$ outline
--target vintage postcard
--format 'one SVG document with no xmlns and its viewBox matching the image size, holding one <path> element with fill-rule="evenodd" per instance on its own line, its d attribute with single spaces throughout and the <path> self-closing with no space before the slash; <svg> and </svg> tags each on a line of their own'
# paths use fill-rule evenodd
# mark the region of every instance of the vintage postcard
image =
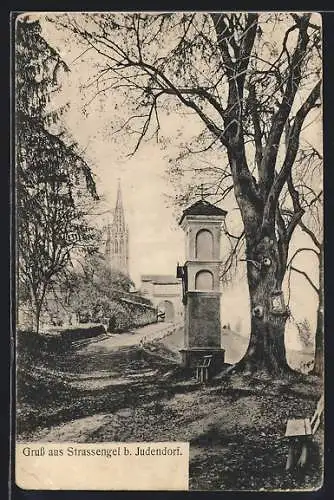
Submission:
<svg viewBox="0 0 334 500">
<path fill-rule="evenodd" d="M 24 490 L 314 491 L 322 487 L 324 462 L 324 328 L 322 82 L 322 15 L 305 12 L 28 12 L 14 15 L 14 51 L 16 239 L 17 270 L 15 483 Z"/>
</svg>

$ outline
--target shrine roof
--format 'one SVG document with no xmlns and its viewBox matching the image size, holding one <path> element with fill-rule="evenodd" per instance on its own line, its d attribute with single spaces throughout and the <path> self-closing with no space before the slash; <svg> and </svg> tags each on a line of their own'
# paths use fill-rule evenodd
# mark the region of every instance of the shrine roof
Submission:
<svg viewBox="0 0 334 500">
<path fill-rule="evenodd" d="M 225 216 L 228 212 L 214 205 L 203 199 L 201 199 L 189 207 L 185 209 L 180 220 L 179 224 L 181 224 L 183 220 L 186 216 L 192 215 L 196 215 L 219 216 Z"/>
</svg>

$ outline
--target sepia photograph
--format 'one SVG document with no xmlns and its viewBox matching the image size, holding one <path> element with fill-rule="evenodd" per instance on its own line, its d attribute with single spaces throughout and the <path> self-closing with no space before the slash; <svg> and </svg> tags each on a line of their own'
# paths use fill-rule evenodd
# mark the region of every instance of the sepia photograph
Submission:
<svg viewBox="0 0 334 500">
<path fill-rule="evenodd" d="M 15 346 L 16 368 L 15 458 L 16 482 L 23 489 L 255 491 L 316 491 L 322 487 L 324 471 L 324 340 L 322 16 L 312 12 L 23 12 L 14 15 L 13 96 L 15 102 L 14 173 L 16 235 L 16 315 Z"/>
</svg>

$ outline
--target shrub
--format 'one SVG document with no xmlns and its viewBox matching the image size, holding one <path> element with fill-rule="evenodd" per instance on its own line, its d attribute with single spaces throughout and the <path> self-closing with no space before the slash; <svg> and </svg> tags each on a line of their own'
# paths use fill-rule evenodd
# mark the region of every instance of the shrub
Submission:
<svg viewBox="0 0 334 500">
<path fill-rule="evenodd" d="M 296 325 L 298 330 L 299 337 L 302 343 L 305 347 L 309 346 L 312 342 L 312 334 L 311 327 L 309 322 L 306 318 L 300 322 L 299 321 Z"/>
<path fill-rule="evenodd" d="M 104 325 L 100 324 L 102 325 L 97 325 L 84 327 L 80 327 L 65 329 L 61 333 L 61 338 L 68 340 L 75 340 L 88 338 L 92 338 L 102 334 L 106 332 Z"/>
</svg>

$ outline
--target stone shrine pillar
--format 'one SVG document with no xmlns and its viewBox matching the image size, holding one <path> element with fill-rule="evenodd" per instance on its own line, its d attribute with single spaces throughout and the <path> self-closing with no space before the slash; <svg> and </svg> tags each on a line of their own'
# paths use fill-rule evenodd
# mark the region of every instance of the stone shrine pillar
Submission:
<svg viewBox="0 0 334 500">
<path fill-rule="evenodd" d="M 214 205 L 202 199 L 185 210 L 179 223 L 185 233 L 186 251 L 186 261 L 184 265 L 177 268 L 177 276 L 182 277 L 183 287 L 183 301 L 185 309 L 185 320 L 184 347 L 181 351 L 184 367 L 193 367 L 206 355 L 213 355 L 211 366 L 213 371 L 218 370 L 224 361 L 224 350 L 221 345 L 220 296 L 220 250 L 221 226 L 227 212 Z"/>
</svg>

